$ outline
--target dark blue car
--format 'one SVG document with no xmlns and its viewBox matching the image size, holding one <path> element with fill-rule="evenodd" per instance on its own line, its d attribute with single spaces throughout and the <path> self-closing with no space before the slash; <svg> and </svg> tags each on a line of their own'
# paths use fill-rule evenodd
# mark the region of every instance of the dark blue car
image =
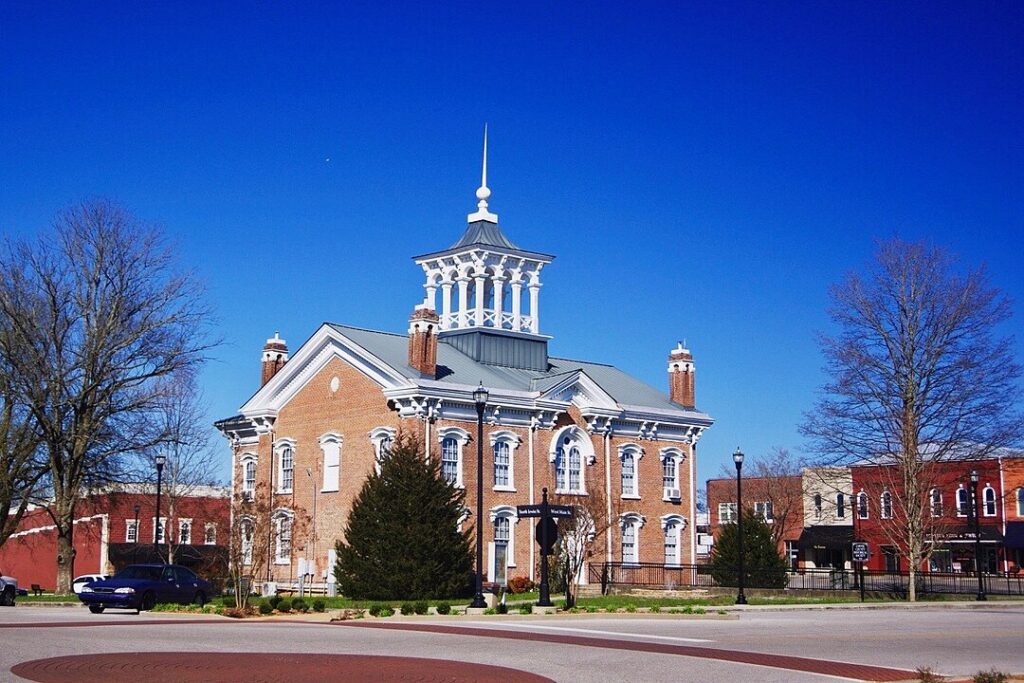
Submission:
<svg viewBox="0 0 1024 683">
<path fill-rule="evenodd" d="M 211 594 L 211 585 L 187 568 L 176 565 L 140 564 L 126 567 L 108 579 L 89 583 L 82 587 L 79 598 L 94 613 L 102 613 L 106 608 L 144 610 L 150 610 L 158 603 L 205 604 Z"/>
</svg>

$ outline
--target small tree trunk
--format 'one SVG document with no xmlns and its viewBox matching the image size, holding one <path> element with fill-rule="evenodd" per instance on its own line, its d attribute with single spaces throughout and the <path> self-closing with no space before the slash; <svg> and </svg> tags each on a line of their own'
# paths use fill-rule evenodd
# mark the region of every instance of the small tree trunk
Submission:
<svg viewBox="0 0 1024 683">
<path fill-rule="evenodd" d="M 908 599 L 911 602 L 916 602 L 917 597 L 916 594 L 916 579 L 917 571 L 916 567 L 912 564 L 909 569 L 909 576 Z"/>
</svg>

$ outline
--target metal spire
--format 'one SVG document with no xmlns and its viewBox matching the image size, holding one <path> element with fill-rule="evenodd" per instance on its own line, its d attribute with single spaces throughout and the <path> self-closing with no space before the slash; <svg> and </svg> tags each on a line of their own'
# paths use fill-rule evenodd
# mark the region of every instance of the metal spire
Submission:
<svg viewBox="0 0 1024 683">
<path fill-rule="evenodd" d="M 487 125 L 485 122 L 483 145 L 483 155 L 481 184 L 476 193 L 478 210 L 475 213 L 469 214 L 467 218 L 470 223 L 482 220 L 497 223 L 498 218 L 496 214 L 491 213 L 488 209 L 488 200 L 491 196 L 491 192 L 487 185 Z"/>
</svg>

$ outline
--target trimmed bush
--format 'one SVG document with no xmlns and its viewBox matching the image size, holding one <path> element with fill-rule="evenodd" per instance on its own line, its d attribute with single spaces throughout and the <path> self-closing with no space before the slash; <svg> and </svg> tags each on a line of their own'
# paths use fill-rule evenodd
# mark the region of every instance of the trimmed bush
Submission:
<svg viewBox="0 0 1024 683">
<path fill-rule="evenodd" d="M 529 604 L 523 604 L 518 607 L 519 614 L 528 615 L 532 614 L 532 605 L 528 603 Z"/>
<path fill-rule="evenodd" d="M 401 605 L 400 609 L 402 615 L 411 615 L 415 613 L 415 605 L 411 602 L 406 602 Z"/>
<path fill-rule="evenodd" d="M 308 611 L 308 605 L 302 597 L 296 597 L 292 599 L 291 604 L 292 609 L 298 612 L 304 612 Z"/>
<path fill-rule="evenodd" d="M 422 600 L 414 603 L 413 605 L 415 614 L 424 615 L 428 613 L 429 609 L 429 602 Z"/>
<path fill-rule="evenodd" d="M 370 606 L 368 610 L 369 615 L 375 617 L 380 616 L 380 611 L 382 606 L 378 604 L 375 604 Z"/>
<path fill-rule="evenodd" d="M 395 614 L 395 610 L 389 606 L 382 606 L 379 611 L 379 615 L 377 616 L 384 617 L 389 617 Z"/>
<path fill-rule="evenodd" d="M 276 608 L 278 612 L 283 613 L 287 613 L 291 612 L 291 606 L 290 602 L 285 600 L 281 600 Z"/>
<path fill-rule="evenodd" d="M 324 612 L 326 607 L 326 602 L 322 599 L 315 599 L 312 603 L 312 608 L 314 612 Z"/>
<path fill-rule="evenodd" d="M 267 601 L 270 605 L 272 609 L 277 609 L 283 598 L 279 595 L 275 595 L 268 597 Z"/>
<path fill-rule="evenodd" d="M 535 582 L 525 576 L 517 576 L 508 581 L 508 591 L 514 594 L 522 594 L 534 590 L 536 586 Z"/>
<path fill-rule="evenodd" d="M 437 603 L 436 610 L 437 614 L 442 615 L 448 615 L 451 611 L 451 605 L 445 602 Z"/>
<path fill-rule="evenodd" d="M 270 615 L 273 611 L 273 607 L 269 603 L 265 601 L 261 601 L 258 605 L 258 610 L 261 615 Z"/>
</svg>

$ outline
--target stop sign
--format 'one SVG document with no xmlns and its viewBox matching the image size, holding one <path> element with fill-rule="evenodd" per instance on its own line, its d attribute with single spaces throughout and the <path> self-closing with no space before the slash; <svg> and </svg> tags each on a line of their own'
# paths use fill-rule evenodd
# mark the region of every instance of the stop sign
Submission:
<svg viewBox="0 0 1024 683">
<path fill-rule="evenodd" d="M 535 528 L 537 541 L 541 546 L 542 555 L 550 555 L 557 540 L 558 534 L 557 526 L 553 518 L 549 517 L 542 517 L 537 523 Z M 545 539 L 547 543 L 544 543 Z"/>
</svg>

